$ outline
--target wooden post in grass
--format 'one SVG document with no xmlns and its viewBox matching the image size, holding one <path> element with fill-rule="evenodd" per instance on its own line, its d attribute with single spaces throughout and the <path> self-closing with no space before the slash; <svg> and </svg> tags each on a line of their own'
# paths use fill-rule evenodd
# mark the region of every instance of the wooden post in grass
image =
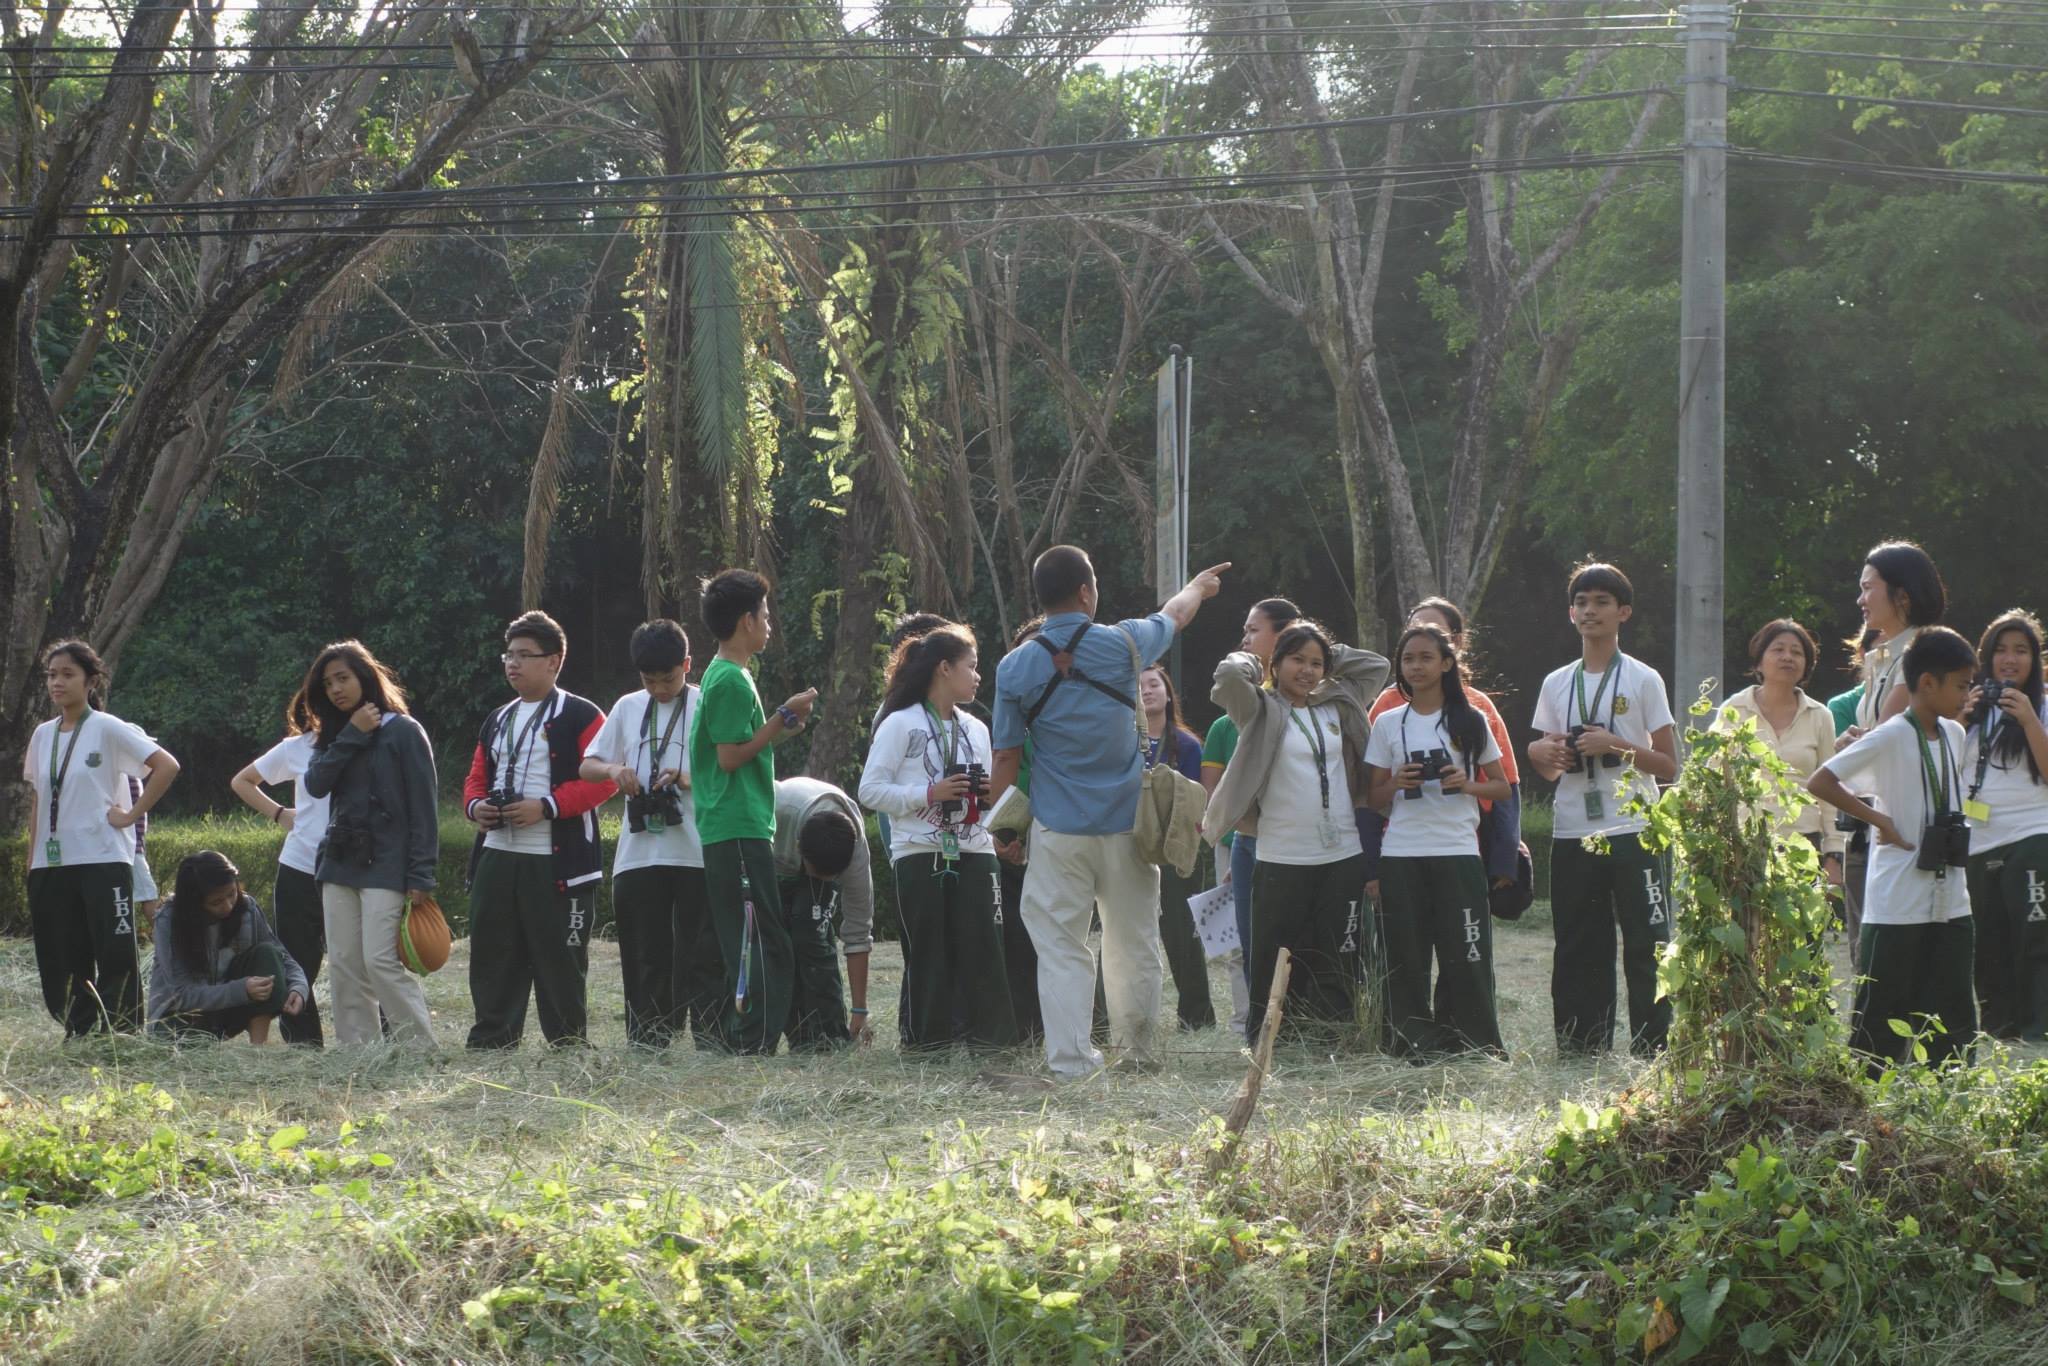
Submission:
<svg viewBox="0 0 2048 1366">
<path fill-rule="evenodd" d="M 1273 975 L 1266 1012 L 1248 1071 L 1225 1117 L 1223 1140 L 1208 1158 L 1207 1171 L 1212 1178 L 1221 1173 L 1234 1155 L 1242 1135 L 1253 1117 L 1265 1075 L 1269 1070 L 1291 971 L 1291 953 L 1284 946 L 1279 952 Z"/>
</svg>

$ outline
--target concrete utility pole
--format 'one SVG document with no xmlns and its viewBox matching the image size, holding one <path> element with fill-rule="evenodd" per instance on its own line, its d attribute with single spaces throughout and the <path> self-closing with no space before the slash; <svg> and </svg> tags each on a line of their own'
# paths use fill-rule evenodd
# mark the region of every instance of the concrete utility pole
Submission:
<svg viewBox="0 0 2048 1366">
<path fill-rule="evenodd" d="M 1155 554 L 1155 585 L 1159 602 L 1178 591 L 1188 580 L 1189 453 L 1192 358 L 1184 356 L 1181 346 L 1174 344 L 1156 376 Z M 1167 667 L 1178 688 L 1181 674 L 1181 641 L 1177 635 Z"/>
<path fill-rule="evenodd" d="M 1733 10 L 1726 0 L 1695 0 L 1685 6 L 1686 48 L 1677 510 L 1677 622 L 1673 704 L 1682 734 L 1687 712 L 1705 681 L 1714 680 L 1716 700 L 1723 694 L 1725 475 L 1724 462 L 1727 106 Z"/>
</svg>

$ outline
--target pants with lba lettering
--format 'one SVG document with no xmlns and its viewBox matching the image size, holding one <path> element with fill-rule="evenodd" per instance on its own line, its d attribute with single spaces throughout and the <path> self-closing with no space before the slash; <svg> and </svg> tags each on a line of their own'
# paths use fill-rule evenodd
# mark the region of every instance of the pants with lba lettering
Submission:
<svg viewBox="0 0 2048 1366">
<path fill-rule="evenodd" d="M 544 1039 L 553 1046 L 586 1042 L 586 987 L 589 937 L 594 896 L 589 890 L 574 895 L 557 889 L 550 855 L 520 854 L 485 848 L 479 858 L 471 886 L 470 983 L 476 1018 L 467 1040 L 470 1048 L 517 1048 L 523 1034 L 529 991 L 534 999 Z"/>
<path fill-rule="evenodd" d="M 1670 1025 L 1670 1004 L 1657 990 L 1657 967 L 1662 946 L 1671 938 L 1668 880 L 1662 859 L 1644 849 L 1634 833 L 1609 836 L 1607 853 L 1592 854 L 1576 839 L 1553 840 L 1551 881 L 1554 942 L 1552 993 L 1555 1036 L 1561 1056 L 1602 1052 L 1612 1047 L 1616 1015 L 1615 939 L 1618 928 L 1629 1009 L 1631 1051 L 1644 1056 L 1663 1049 Z"/>
<path fill-rule="evenodd" d="M 1496 1017 L 1487 878 L 1480 857 L 1474 856 L 1383 857 L 1380 867 L 1382 920 L 1386 939 L 1387 1011 L 1397 1051 L 1412 1055 L 1449 1051 L 1504 1052 Z M 1430 979 L 1432 956 L 1440 974 L 1433 1012 Z"/>
<path fill-rule="evenodd" d="M 1968 890 L 1975 931 L 1975 980 L 1984 1031 L 2002 1039 L 2048 1039 L 2048 835 L 2038 835 L 1972 854 L 1968 866 Z"/>
<path fill-rule="evenodd" d="M 52 1017 L 65 1026 L 67 1038 L 101 1029 L 132 1031 L 141 1027 L 141 994 L 132 888 L 133 862 L 78 864 L 32 870 L 28 875 L 28 893 L 37 962 L 45 1005 Z"/>
</svg>

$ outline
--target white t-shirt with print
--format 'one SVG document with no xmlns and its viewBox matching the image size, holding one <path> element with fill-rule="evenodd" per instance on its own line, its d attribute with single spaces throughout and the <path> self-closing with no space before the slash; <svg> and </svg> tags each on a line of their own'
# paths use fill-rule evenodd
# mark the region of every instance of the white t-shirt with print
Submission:
<svg viewBox="0 0 2048 1366">
<path fill-rule="evenodd" d="M 1606 671 L 1584 675 L 1585 698 L 1592 717 L 1581 721 L 1575 680 L 1578 663 L 1551 672 L 1542 684 L 1532 720 L 1535 729 L 1546 734 L 1567 734 L 1574 724 L 1598 724 L 1607 727 L 1625 743 L 1638 750 L 1650 750 L 1654 733 L 1674 724 L 1664 682 L 1656 670 L 1618 651 L 1613 666 L 1620 670 L 1595 707 L 1594 699 L 1606 678 Z M 1641 832 L 1646 822 L 1625 812 L 1625 805 L 1634 795 L 1653 802 L 1660 791 L 1656 779 L 1630 766 L 1605 767 L 1604 756 L 1588 756 L 1581 772 L 1561 775 L 1554 799 L 1553 838 L 1576 840 L 1592 835 L 1621 835 Z M 1588 793 L 1599 792 L 1602 815 L 1596 819 L 1588 815 Z"/>
<path fill-rule="evenodd" d="M 315 751 L 316 735 L 309 732 L 285 737 L 252 764 L 260 779 L 267 785 L 294 784 L 293 825 L 287 833 L 279 855 L 279 864 L 310 875 L 316 874 L 319 847 L 328 825 L 329 799 L 308 794 L 303 778 Z"/>
<path fill-rule="evenodd" d="M 1972 853 L 2009 846 L 2022 839 L 2048 834 L 2048 777 L 2037 783 L 2024 751 L 2008 763 L 1993 749 L 1977 799 L 1991 809 L 1990 821 L 1972 821 Z M 1960 758 L 1965 782 L 1974 781 L 1984 739 L 1981 726 L 1971 726 Z M 2007 717 L 1998 722 L 2001 728 L 2018 724 Z M 2048 705 L 2043 706 L 2044 723 L 2048 723 Z"/>
<path fill-rule="evenodd" d="M 1480 800 L 1466 793 L 1445 793 L 1439 780 L 1429 779 L 1421 786 L 1419 798 L 1396 789 L 1382 843 L 1382 856 L 1407 857 L 1479 856 L 1477 834 L 1480 821 Z M 1465 769 L 1464 757 L 1451 740 L 1442 712 L 1422 713 L 1407 703 L 1382 715 L 1373 725 L 1365 757 L 1367 765 L 1392 771 L 1406 764 L 1410 750 L 1444 749 L 1452 754 L 1452 762 Z M 1476 769 L 1501 760 L 1500 750 L 1488 727 L 1484 745 L 1467 780 L 1480 776 Z"/>
<path fill-rule="evenodd" d="M 1880 800 L 1875 805 L 1892 820 L 1901 835 L 1918 846 L 1933 808 L 1928 799 L 1928 779 L 1911 710 L 1885 721 L 1822 765 L 1837 776 L 1850 792 L 1874 792 Z M 1918 852 L 1883 843 L 1872 835 L 1862 906 L 1864 924 L 1937 924 L 1971 915 L 1964 869 L 1950 867 L 1944 877 L 1917 869 Z M 1966 741 L 1960 724 L 1944 719 L 1939 724 L 1949 743 L 1946 757 L 1938 745 L 1929 745 L 1929 754 L 1939 768 L 1948 768 L 1951 810 L 1960 808 L 1965 780 L 1959 759 Z"/>
<path fill-rule="evenodd" d="M 1257 861 L 1282 865 L 1313 866 L 1336 862 L 1362 853 L 1345 767 L 1340 719 L 1334 706 L 1293 707 L 1293 716 L 1280 716 L 1281 742 L 1259 802 Z M 1330 805 L 1323 807 L 1318 752 L 1326 755 Z M 1310 724 L 1320 735 L 1320 751 L 1304 733 Z"/>
<path fill-rule="evenodd" d="M 689 733 L 697 718 L 698 688 L 689 684 L 675 702 L 657 705 L 645 689 L 619 697 L 583 755 L 608 764 L 626 764 L 638 775 L 643 791 L 649 786 L 654 772 L 677 768 L 686 779 L 691 774 L 688 749 Z M 622 821 L 613 867 L 613 875 L 650 867 L 704 867 L 704 856 L 695 821 L 692 792 L 686 786 L 677 790 L 682 819 L 666 822 L 664 830 L 632 832 L 629 819 Z M 653 711 L 653 738 L 648 735 L 649 710 Z M 675 719 L 678 705 L 683 707 L 682 719 Z M 665 747 L 660 745 L 664 734 L 670 735 Z M 653 752 L 660 747 L 657 763 Z"/>
<path fill-rule="evenodd" d="M 552 795 L 549 748 L 544 726 L 535 726 L 529 740 L 526 733 L 537 712 L 549 707 L 553 695 L 533 703 L 519 701 L 493 741 L 498 760 L 496 770 L 499 788 L 515 791 L 519 799 L 545 799 Z M 485 848 L 512 853 L 549 855 L 553 852 L 551 822 L 544 818 L 524 828 L 502 827 L 486 833 Z M 509 763 L 509 756 L 516 750 L 517 763 Z"/>
<path fill-rule="evenodd" d="M 132 865 L 137 855 L 134 829 L 117 829 L 108 823 L 109 812 L 130 810 L 132 804 L 127 778 L 147 779 L 146 761 L 162 747 L 139 727 L 97 710 L 87 712 L 74 732 L 59 733 L 60 717 L 49 720 L 35 730 L 24 758 L 23 777 L 35 787 L 34 816 L 30 870 L 47 868 L 53 744 L 57 766 L 63 767 L 67 750 L 71 755 L 62 783 L 56 832 L 61 866 L 108 863 Z"/>
<path fill-rule="evenodd" d="M 890 712 L 876 725 L 857 793 L 862 805 L 890 817 L 890 855 L 893 860 L 914 853 L 930 854 L 940 848 L 940 810 L 924 802 L 929 785 L 943 777 L 950 749 L 952 762 L 992 768 L 990 731 L 982 721 L 958 707 L 945 727 L 945 743 L 942 748 L 938 726 L 921 705 Z M 994 853 L 993 838 L 983 824 L 962 825 L 967 813 L 963 807 L 952 825 L 961 853 Z"/>
</svg>

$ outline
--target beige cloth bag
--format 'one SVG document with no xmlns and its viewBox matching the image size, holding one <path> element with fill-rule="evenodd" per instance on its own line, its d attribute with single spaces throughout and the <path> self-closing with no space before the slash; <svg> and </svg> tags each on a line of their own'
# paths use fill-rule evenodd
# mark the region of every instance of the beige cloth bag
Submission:
<svg viewBox="0 0 2048 1366">
<path fill-rule="evenodd" d="M 1186 777 L 1169 761 L 1147 762 L 1142 778 L 1134 832 L 1136 851 L 1143 861 L 1172 868 L 1182 877 L 1190 876 L 1194 871 L 1201 841 L 1200 826 L 1208 795 L 1200 784 Z M 1143 705 L 1134 697 L 1134 722 L 1140 759 L 1145 762 L 1151 739 L 1145 728 Z M 1133 635 L 1124 633 L 1131 652 L 1135 692 L 1144 667 Z M 1161 737 L 1162 757 L 1172 736 Z"/>
</svg>

